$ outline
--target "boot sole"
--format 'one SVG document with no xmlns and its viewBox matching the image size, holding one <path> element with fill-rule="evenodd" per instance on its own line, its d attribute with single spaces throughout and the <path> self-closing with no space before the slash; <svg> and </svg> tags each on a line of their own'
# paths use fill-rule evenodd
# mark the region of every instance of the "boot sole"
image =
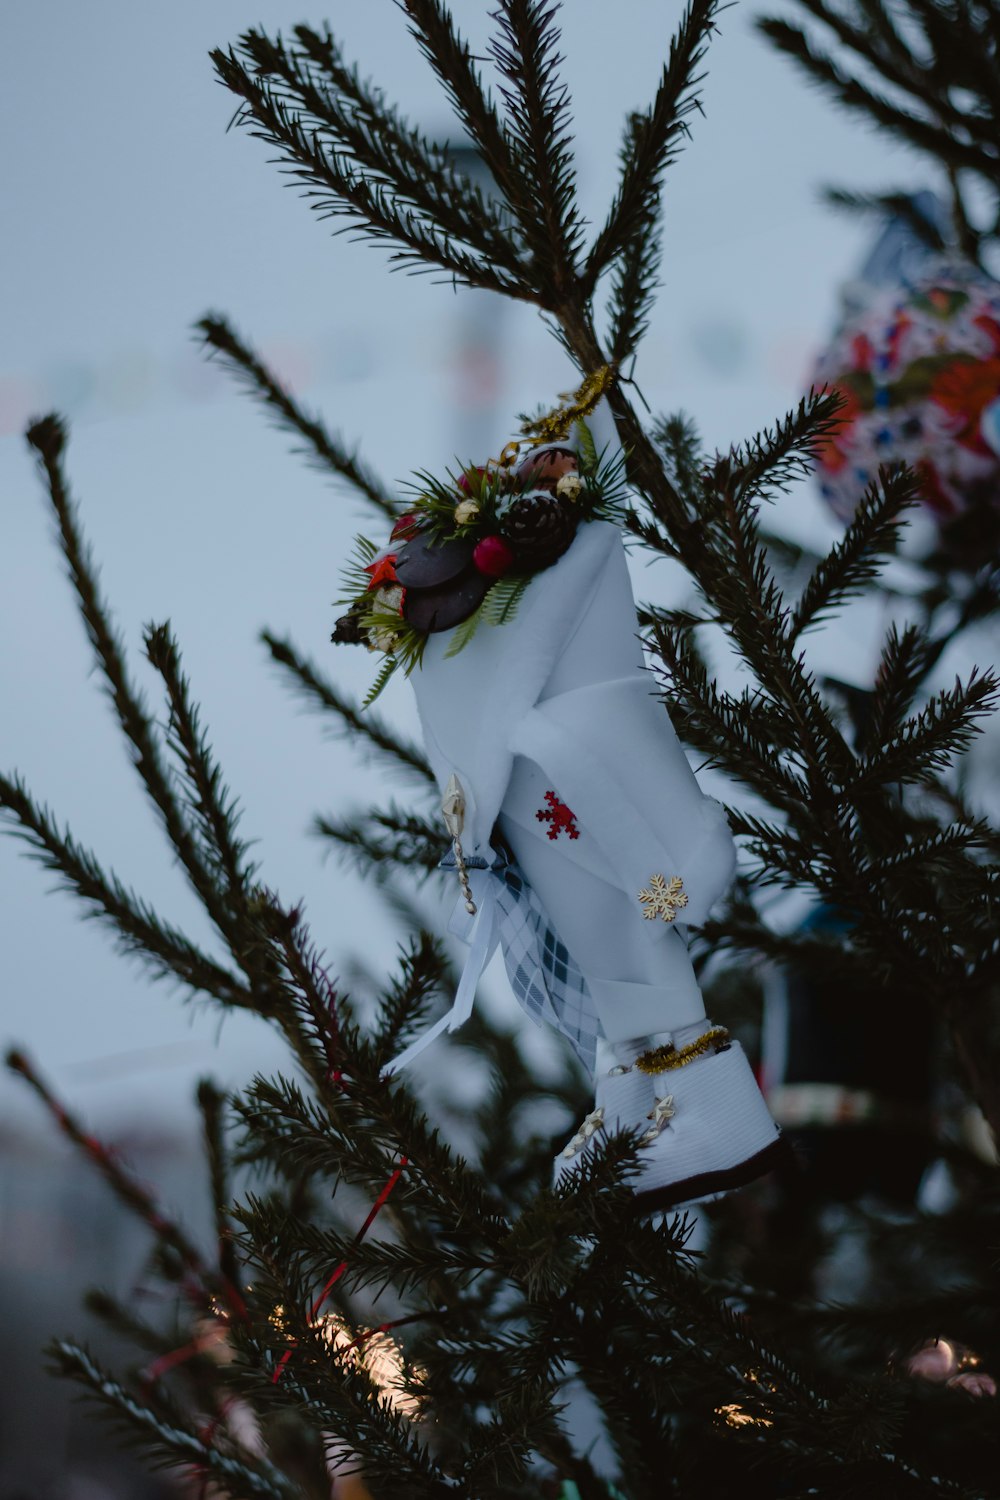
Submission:
<svg viewBox="0 0 1000 1500">
<path fill-rule="evenodd" d="M 795 1164 L 790 1144 L 782 1138 L 778 1138 L 762 1150 L 732 1167 L 699 1173 L 659 1188 L 635 1194 L 635 1209 L 640 1214 L 661 1211 L 689 1204 L 708 1201 L 747 1185 L 752 1181 L 772 1171 Z"/>
</svg>

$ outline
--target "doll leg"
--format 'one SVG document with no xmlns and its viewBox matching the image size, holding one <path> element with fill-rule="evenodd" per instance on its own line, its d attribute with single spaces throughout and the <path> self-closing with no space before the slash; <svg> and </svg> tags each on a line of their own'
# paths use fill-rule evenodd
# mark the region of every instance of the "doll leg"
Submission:
<svg viewBox="0 0 1000 1500">
<path fill-rule="evenodd" d="M 622 892 L 564 855 L 559 849 L 502 814 L 500 826 L 524 876 L 540 898 L 553 925 L 586 978 L 604 1036 L 610 1044 L 658 1032 L 672 1032 L 704 1021 L 704 1005 L 681 930 L 666 930 L 654 945 L 641 930 L 641 918 Z"/>
<path fill-rule="evenodd" d="M 634 1186 L 642 1209 L 649 1211 L 719 1195 L 771 1169 L 780 1153 L 778 1135 L 740 1045 L 708 1022 L 682 930 L 665 927 L 654 943 L 627 896 L 593 871 L 601 856 L 582 827 L 571 840 L 566 825 L 552 839 L 545 830 L 544 774 L 529 761 L 517 761 L 499 823 L 521 871 L 541 901 L 553 926 L 585 977 L 605 1038 L 598 1050 L 594 1109 L 556 1161 L 556 1181 L 575 1168 L 595 1137 L 608 1130 L 625 1129 L 640 1132 L 640 1174 Z"/>
<path fill-rule="evenodd" d="M 705 1022 L 704 1006 L 681 929 L 660 924 L 652 932 L 637 903 L 604 877 L 608 865 L 588 827 L 554 813 L 545 773 L 526 757 L 517 756 L 501 811 L 500 826 L 524 876 L 537 894 L 554 927 L 586 979 L 605 1038 L 611 1043 L 662 1032 L 673 1032 Z"/>
</svg>

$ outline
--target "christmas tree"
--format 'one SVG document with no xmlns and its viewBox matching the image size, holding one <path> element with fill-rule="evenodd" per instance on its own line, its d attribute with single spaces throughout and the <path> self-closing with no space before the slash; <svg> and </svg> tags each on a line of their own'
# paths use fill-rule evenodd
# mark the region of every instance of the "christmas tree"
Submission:
<svg viewBox="0 0 1000 1500">
<path fill-rule="evenodd" d="M 20 778 L 0 778 L 0 805 L 33 850 L 154 976 L 179 980 L 192 994 L 268 1018 L 289 1046 L 289 1070 L 223 1098 L 207 1084 L 199 1093 L 218 1234 L 212 1247 L 195 1246 L 154 1197 L 53 1098 L 29 1058 L 9 1058 L 151 1233 L 171 1315 L 156 1325 L 106 1297 L 92 1306 L 143 1351 L 136 1370 L 113 1374 L 80 1345 L 60 1339 L 50 1352 L 152 1460 L 193 1473 L 204 1491 L 237 1496 L 328 1496 L 332 1474 L 359 1472 L 372 1495 L 713 1495 L 748 1487 L 770 1496 L 997 1494 L 988 1369 L 998 1369 L 995 1169 L 946 1132 L 933 1151 L 951 1165 L 952 1200 L 943 1212 L 849 1196 L 832 1231 L 830 1186 L 807 1161 L 714 1208 L 696 1254 L 689 1217 L 637 1215 L 632 1194 L 642 1144 L 631 1131 L 611 1132 L 552 1187 L 552 1108 L 579 1115 L 586 1091 L 570 1059 L 557 1077 L 529 1066 L 516 1036 L 475 1015 L 447 1052 L 452 1067 L 473 1048 L 490 1081 L 470 1103 L 439 1118 L 429 1080 L 384 1072 L 455 985 L 442 936 L 412 927 L 395 965 L 376 977 L 374 1010 L 334 978 L 306 916 L 257 869 L 169 626 L 150 626 L 143 644 L 168 706 L 165 732 L 141 699 L 97 581 L 69 485 L 64 424 L 48 416 L 29 427 L 84 622 L 137 772 L 220 945 L 214 950 L 169 923 L 61 827 Z M 331 33 L 298 26 L 289 41 L 251 30 L 213 60 L 245 127 L 268 142 L 320 214 L 387 245 L 399 262 L 528 303 L 541 314 L 580 370 L 579 409 L 604 392 L 624 450 L 629 500 L 620 520 L 637 544 L 682 564 L 692 584 L 685 608 L 640 607 L 638 620 L 674 723 L 691 752 L 729 777 L 728 820 L 742 850 L 738 882 L 696 936 L 712 1012 L 753 1045 L 765 967 L 852 1000 L 847 1041 L 859 1049 L 876 1033 L 885 1072 L 912 1070 L 930 1034 L 952 1119 L 974 1104 L 995 1132 L 1000 1121 L 993 886 L 998 833 L 964 795 L 954 769 L 995 700 L 996 680 L 978 669 L 940 691 L 928 685 L 943 653 L 997 605 L 992 558 L 971 570 L 946 549 L 929 561 L 920 619 L 889 630 L 875 682 L 860 696 L 810 671 L 802 640 L 873 584 L 922 495 L 920 475 L 892 465 L 876 474 L 830 555 L 809 560 L 761 532 L 762 506 L 805 475 L 837 431 L 843 398 L 816 391 L 770 429 L 709 455 L 683 417 L 640 418 L 630 381 L 659 278 L 662 184 L 689 132 L 717 6 L 692 3 L 673 38 L 654 99 L 626 122 L 617 194 L 595 232 L 579 211 L 555 9 L 537 0 L 500 0 L 488 61 L 475 57 L 440 0 L 408 0 L 401 8 L 490 184 L 472 180 L 450 147 L 415 130 L 344 58 Z M 921 4 L 894 21 L 880 7 L 808 9 L 920 106 L 908 112 L 849 79 L 787 23 L 769 23 L 774 38 L 945 168 L 955 212 L 940 241 L 977 261 L 989 236 L 965 201 L 962 172 L 994 184 L 995 15 L 990 8 Z M 401 775 L 407 802 L 327 823 L 326 834 L 367 872 L 434 875 L 449 844 L 428 759 L 286 641 L 268 643 L 298 693 Z M 406 509 L 320 421 L 303 411 L 223 316 L 201 322 L 203 341 L 320 463 L 354 488 L 389 527 Z M 771 890 L 808 892 L 825 919 L 790 931 L 769 919 Z M 705 653 L 720 640 L 742 665 L 742 692 L 718 686 Z M 829 1267 L 853 1247 L 860 1286 L 844 1298 Z M 932 53 L 914 61 L 910 31 L 919 24 Z M 600 1430 L 614 1457 L 600 1464 L 591 1450 Z"/>
</svg>

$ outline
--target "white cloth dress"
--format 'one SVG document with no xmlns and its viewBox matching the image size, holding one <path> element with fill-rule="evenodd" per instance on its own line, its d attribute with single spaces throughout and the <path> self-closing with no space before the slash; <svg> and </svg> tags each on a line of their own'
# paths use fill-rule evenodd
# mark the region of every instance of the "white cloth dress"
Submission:
<svg viewBox="0 0 1000 1500">
<path fill-rule="evenodd" d="M 722 808 L 701 792 L 651 676 L 644 666 L 621 534 L 613 523 L 583 523 L 565 556 L 533 579 L 513 620 L 497 627 L 483 626 L 462 652 L 446 658 L 451 632 L 430 636 L 421 666 L 412 677 L 428 755 L 442 791 L 455 774 L 463 787 L 467 808 L 462 841 L 480 911 L 471 921 L 459 902 L 451 928 L 471 942 L 472 951 L 456 1007 L 432 1032 L 459 1024 L 470 1008 L 476 980 L 498 939 L 504 948 L 509 974 L 521 955 L 509 921 L 495 907 L 504 882 L 490 873 L 497 829 L 532 891 L 534 911 L 542 910 L 581 974 L 600 1034 L 612 1041 L 684 1028 L 705 1016 L 681 921 L 700 922 L 732 879 L 736 853 Z M 673 923 L 646 919 L 639 895 L 656 875 L 681 878 L 687 902 Z M 547 792 L 570 812 L 577 838 L 537 816 L 551 808 Z M 561 1026 L 560 1001 L 550 987 L 548 1018 Z"/>
</svg>

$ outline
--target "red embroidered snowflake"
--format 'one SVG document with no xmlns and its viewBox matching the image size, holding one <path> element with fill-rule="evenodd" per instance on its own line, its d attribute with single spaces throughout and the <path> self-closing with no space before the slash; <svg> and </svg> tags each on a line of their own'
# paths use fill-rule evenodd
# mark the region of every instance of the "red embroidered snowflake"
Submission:
<svg viewBox="0 0 1000 1500">
<path fill-rule="evenodd" d="M 545 800 L 549 805 L 547 809 L 541 809 L 536 812 L 537 820 L 551 824 L 546 835 L 551 840 L 556 840 L 561 832 L 567 832 L 571 840 L 579 838 L 580 832 L 575 822 L 575 816 L 567 806 L 559 800 L 554 791 L 546 791 Z"/>
</svg>

